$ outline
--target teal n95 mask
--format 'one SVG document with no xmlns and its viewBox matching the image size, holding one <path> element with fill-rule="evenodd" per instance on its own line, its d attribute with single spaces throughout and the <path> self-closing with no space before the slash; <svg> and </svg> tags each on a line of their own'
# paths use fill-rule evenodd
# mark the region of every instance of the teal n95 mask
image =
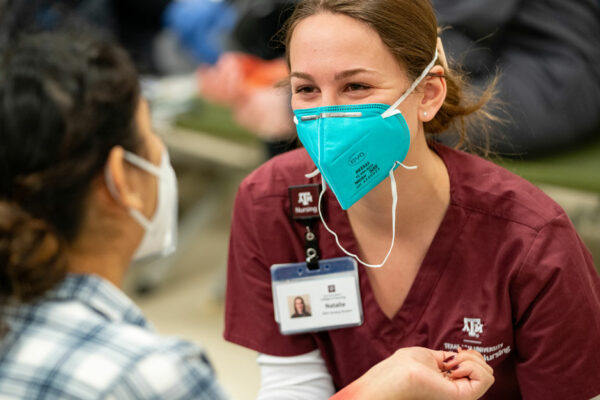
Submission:
<svg viewBox="0 0 600 400">
<path fill-rule="evenodd" d="M 177 218 L 178 202 L 177 180 L 169 158 L 168 152 L 165 148 L 162 153 L 160 166 L 157 166 L 133 153 L 125 151 L 124 159 L 137 167 L 157 177 L 158 181 L 157 195 L 155 212 L 151 219 L 146 218 L 140 211 L 130 208 L 129 213 L 146 231 L 134 255 L 134 262 L 154 256 L 167 256 L 175 251 L 177 240 Z M 105 174 L 107 185 L 114 198 L 118 197 L 107 168 Z"/>
<path fill-rule="evenodd" d="M 337 242 L 337 236 L 326 224 L 320 211 L 320 202 L 327 185 L 330 186 L 342 208 L 348 209 L 387 177 L 390 176 L 393 200 L 393 237 L 391 246 L 383 262 L 377 265 L 372 265 L 362 262 L 357 256 L 346 251 L 338 242 L 338 246 L 347 254 L 355 258 L 364 265 L 375 267 L 383 265 L 391 252 L 395 236 L 395 218 L 397 199 L 396 185 L 393 172 L 399 165 L 409 169 L 415 169 L 402 164 L 410 148 L 410 132 L 405 119 L 397 108 L 414 90 L 435 64 L 439 54 L 436 49 L 433 59 L 420 75 L 394 104 L 390 105 L 375 103 L 365 104 L 329 106 L 294 110 L 294 120 L 299 138 L 322 176 L 323 187 L 319 201 L 319 212 L 326 229 L 334 235 Z"/>
</svg>

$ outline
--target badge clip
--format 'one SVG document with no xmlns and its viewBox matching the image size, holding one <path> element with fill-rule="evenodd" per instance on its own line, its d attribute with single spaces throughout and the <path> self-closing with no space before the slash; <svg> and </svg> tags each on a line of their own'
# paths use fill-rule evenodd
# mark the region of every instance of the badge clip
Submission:
<svg viewBox="0 0 600 400">
<path fill-rule="evenodd" d="M 318 201 L 320 190 L 320 184 L 309 184 L 307 185 L 290 186 L 288 189 L 290 204 L 290 210 L 292 219 L 301 223 L 305 226 L 306 231 L 304 235 L 306 260 L 307 266 L 310 270 L 315 270 L 319 268 L 319 252 L 317 235 L 312 228 L 314 221 L 319 218 Z"/>
</svg>

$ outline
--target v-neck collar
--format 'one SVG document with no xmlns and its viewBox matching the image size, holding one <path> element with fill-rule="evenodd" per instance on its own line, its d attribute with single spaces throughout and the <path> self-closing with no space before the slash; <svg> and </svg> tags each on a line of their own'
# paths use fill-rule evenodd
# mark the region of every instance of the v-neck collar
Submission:
<svg viewBox="0 0 600 400">
<path fill-rule="evenodd" d="M 437 230 L 403 304 L 391 319 L 385 315 L 375 297 L 365 266 L 359 263 L 359 277 L 365 324 L 370 330 L 373 336 L 385 341 L 390 346 L 396 347 L 399 343 L 417 327 L 451 256 L 456 241 L 450 238 L 459 237 L 467 219 L 463 208 L 454 203 L 454 195 L 456 183 L 453 179 L 452 166 L 448 164 L 445 153 L 452 150 L 437 145 L 434 149 L 442 159 L 447 168 L 450 181 L 450 200 L 449 205 Z M 341 242 L 350 253 L 360 254 L 358 244 L 353 232 L 346 211 L 335 212 L 338 217 L 335 222 L 335 227 Z M 327 200 L 328 209 L 340 208 L 335 197 L 332 193 L 328 193 Z"/>
</svg>

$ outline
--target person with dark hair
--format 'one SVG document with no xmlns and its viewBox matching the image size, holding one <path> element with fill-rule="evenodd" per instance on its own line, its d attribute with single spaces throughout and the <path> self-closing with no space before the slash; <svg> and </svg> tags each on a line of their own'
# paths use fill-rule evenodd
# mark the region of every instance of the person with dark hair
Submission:
<svg viewBox="0 0 600 400">
<path fill-rule="evenodd" d="M 86 399 L 117 398 L 221 399 L 225 397 L 202 350 L 194 344 L 156 334 L 141 312 L 118 287 L 131 260 L 172 252 L 175 248 L 177 199 L 176 180 L 165 146 L 150 127 L 148 106 L 141 98 L 136 72 L 125 52 L 113 44 L 74 34 L 48 33 L 24 36 L 3 53 L 0 65 L 0 241 L 0 398 Z"/>
<path fill-rule="evenodd" d="M 80 34 L 44 33 L 24 36 L 0 54 L 0 270 L 0 398 L 76 399 L 221 399 L 226 398 L 202 349 L 190 342 L 158 335 L 132 301 L 119 288 L 130 261 L 173 252 L 176 243 L 177 193 L 176 179 L 164 144 L 150 127 L 148 105 L 141 99 L 137 76 L 128 55 L 116 45 Z M 491 370 L 479 356 L 464 351 L 455 357 L 472 370 L 451 372 L 458 379 L 452 383 L 440 373 L 450 352 L 434 351 L 416 347 L 403 350 L 359 379 L 363 388 L 372 384 L 385 389 L 381 394 L 410 395 L 415 390 L 438 390 L 439 386 L 447 393 L 462 393 L 460 399 L 470 399 L 485 391 L 493 381 Z"/>
<path fill-rule="evenodd" d="M 494 370 L 495 383 L 485 395 L 485 399 L 588 399 L 600 394 L 600 366 L 594 351 L 600 344 L 600 280 L 591 256 L 562 208 L 532 184 L 485 159 L 442 145 L 434 139 L 451 130 L 458 132 L 465 144 L 472 128 L 480 135 L 490 120 L 485 108 L 494 91 L 494 83 L 486 87 L 481 97 L 470 98 L 462 75 L 446 62 L 434 10 L 428 0 L 301 0 L 287 23 L 286 47 L 292 108 L 298 136 L 304 147 L 274 158 L 246 177 L 239 188 L 235 203 L 230 238 L 224 336 L 227 340 L 257 351 L 263 378 L 259 399 L 323 398 L 352 386 L 356 378 L 408 345 L 447 350 L 460 348 L 480 352 Z M 280 312 L 285 294 L 293 289 L 311 293 L 311 318 L 290 321 Z M 346 286 L 329 283 L 336 278 Z M 482 123 L 471 126 L 474 117 Z M 278 396 L 283 387 L 288 396 Z M 345 269 L 333 272 L 334 265 Z"/>
<path fill-rule="evenodd" d="M 306 317 L 311 316 L 311 314 L 306 308 L 306 304 L 305 306 L 304 299 L 300 296 L 298 296 L 294 298 L 294 312 L 291 316 L 291 318 Z"/>
</svg>

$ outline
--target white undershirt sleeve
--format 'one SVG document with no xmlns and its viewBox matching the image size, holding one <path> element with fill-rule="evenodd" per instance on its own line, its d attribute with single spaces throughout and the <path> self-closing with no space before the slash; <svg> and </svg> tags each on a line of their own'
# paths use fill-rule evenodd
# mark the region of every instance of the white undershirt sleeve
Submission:
<svg viewBox="0 0 600 400">
<path fill-rule="evenodd" d="M 271 356 L 259 353 L 257 360 L 261 373 L 261 385 L 257 400 L 303 400 L 308 399 L 325 400 L 332 396 L 335 392 L 331 376 L 318 349 L 308 353 L 296 356 L 286 357 Z"/>
</svg>

